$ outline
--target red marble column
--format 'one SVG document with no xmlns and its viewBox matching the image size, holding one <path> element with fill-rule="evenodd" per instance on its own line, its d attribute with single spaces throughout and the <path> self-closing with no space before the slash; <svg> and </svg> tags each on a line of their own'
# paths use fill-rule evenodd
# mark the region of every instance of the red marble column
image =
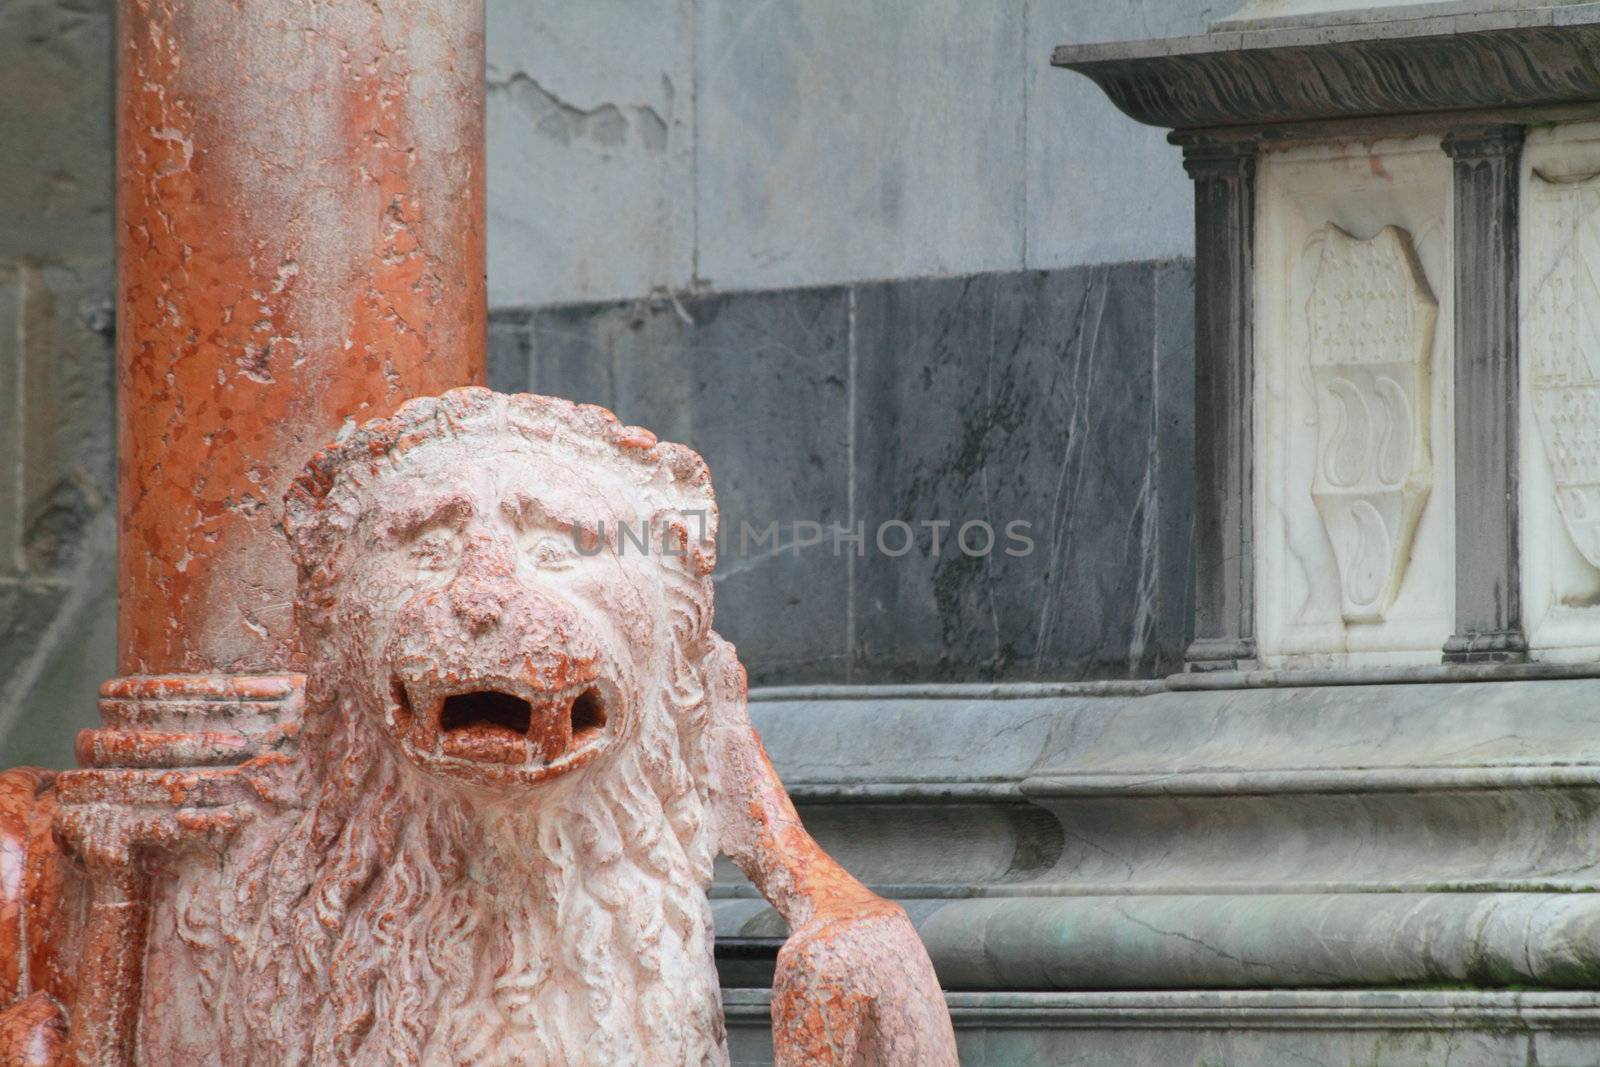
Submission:
<svg viewBox="0 0 1600 1067">
<path fill-rule="evenodd" d="M 346 422 L 387 414 L 408 398 L 485 380 L 483 0 L 255 0 L 122 0 L 118 88 L 118 356 L 120 469 L 119 670 L 124 675 L 293 672 L 299 663 L 291 611 L 293 574 L 278 522 L 286 482 Z"/>
<path fill-rule="evenodd" d="M 126 1067 L 136 1062 L 151 881 L 199 845 L 218 846 L 261 806 L 261 773 L 290 759 L 303 699 L 302 660 L 292 614 L 294 575 L 280 521 L 285 486 L 345 422 L 388 414 L 408 398 L 484 381 L 486 367 L 483 4 L 475 0 L 120 0 L 118 87 L 119 672 L 102 690 L 103 727 L 78 737 L 79 768 L 58 775 L 51 796 L 56 837 L 79 860 L 85 909 L 81 940 L 50 937 L 37 972 L 75 974 L 76 995 L 67 994 L 66 1063 Z M 33 909 L 54 923 L 53 905 L 39 895 Z"/>
</svg>

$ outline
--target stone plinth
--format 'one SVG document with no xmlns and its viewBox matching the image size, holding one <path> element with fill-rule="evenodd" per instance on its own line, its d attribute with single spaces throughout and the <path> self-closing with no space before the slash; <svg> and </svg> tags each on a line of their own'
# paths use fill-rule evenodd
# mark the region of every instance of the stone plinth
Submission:
<svg viewBox="0 0 1600 1067">
<path fill-rule="evenodd" d="M 1284 1063 L 1290 1048 L 1331 1064 L 1510 1063 L 1593 1063 L 1600 1038 L 1593 929 L 1600 920 L 1600 870 L 1589 843 L 1600 829 L 1600 682 L 1573 668 L 1534 664 L 1331 673 L 1317 671 L 1189 676 L 1158 684 L 773 690 L 757 694 L 751 711 L 806 823 L 824 845 L 880 892 L 899 899 L 917 925 L 948 993 L 965 1063 L 1056 1062 L 1067 1048 L 1088 1063 L 1171 1062 Z M 759 1063 L 765 1000 L 751 991 L 767 985 L 785 927 L 754 889 L 724 867 L 712 892 L 734 1058 Z"/>
</svg>

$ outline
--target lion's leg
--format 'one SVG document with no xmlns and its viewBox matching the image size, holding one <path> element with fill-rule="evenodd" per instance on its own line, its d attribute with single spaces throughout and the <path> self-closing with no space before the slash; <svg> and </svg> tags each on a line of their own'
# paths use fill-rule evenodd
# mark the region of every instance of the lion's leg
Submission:
<svg viewBox="0 0 1600 1067">
<path fill-rule="evenodd" d="M 54 842 L 48 831 L 51 806 L 48 794 L 53 774 L 32 768 L 19 768 L 0 772 L 0 1007 L 0 1064 L 22 1067 L 47 1067 L 59 1061 L 65 1041 L 68 1020 L 60 1003 L 45 991 L 34 992 L 40 976 L 31 974 L 39 945 L 38 930 L 49 930 L 54 914 L 53 879 L 39 877 L 54 860 Z M 36 899 L 43 890 L 50 900 Z"/>
<path fill-rule="evenodd" d="M 46 993 L 40 992 L 27 997 L 0 1013 L 0 1062 L 11 1067 L 52 1067 L 59 1063 L 66 1043 L 67 1021 L 61 1005 Z"/>
<path fill-rule="evenodd" d="M 813 958 L 818 947 L 815 943 L 791 952 L 792 945 L 782 949 L 772 1006 L 775 1067 L 847 1067 L 876 1061 L 869 1053 L 872 1029 L 870 997 L 831 981 L 821 961 Z"/>
</svg>

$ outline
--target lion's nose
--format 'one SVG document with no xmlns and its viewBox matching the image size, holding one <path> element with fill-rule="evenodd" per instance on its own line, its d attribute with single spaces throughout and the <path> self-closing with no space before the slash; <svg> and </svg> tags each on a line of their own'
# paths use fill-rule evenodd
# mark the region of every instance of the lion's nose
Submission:
<svg viewBox="0 0 1600 1067">
<path fill-rule="evenodd" d="M 513 566 L 505 554 L 492 544 L 479 542 L 468 547 L 456 576 L 450 583 L 447 591 L 452 612 L 473 635 L 485 633 L 497 626 L 505 610 L 507 601 L 515 587 Z"/>
<path fill-rule="evenodd" d="M 480 634 L 490 631 L 497 625 L 504 608 L 503 598 L 495 594 L 492 587 L 480 582 L 459 582 L 452 585 L 450 593 L 453 612 L 471 634 Z"/>
</svg>

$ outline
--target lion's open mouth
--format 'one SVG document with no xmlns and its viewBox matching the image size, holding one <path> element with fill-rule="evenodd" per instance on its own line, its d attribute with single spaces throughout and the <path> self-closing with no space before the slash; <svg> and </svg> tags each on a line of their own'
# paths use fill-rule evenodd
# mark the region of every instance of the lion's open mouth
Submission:
<svg viewBox="0 0 1600 1067">
<path fill-rule="evenodd" d="M 396 680 L 393 688 L 396 726 L 419 752 L 481 762 L 539 767 L 549 765 L 597 740 L 604 732 L 609 718 L 606 701 L 598 686 L 589 684 L 551 693 L 516 688 L 516 692 L 498 688 L 468 689 L 439 696 L 428 702 L 426 712 L 419 714 L 404 683 Z"/>
</svg>

